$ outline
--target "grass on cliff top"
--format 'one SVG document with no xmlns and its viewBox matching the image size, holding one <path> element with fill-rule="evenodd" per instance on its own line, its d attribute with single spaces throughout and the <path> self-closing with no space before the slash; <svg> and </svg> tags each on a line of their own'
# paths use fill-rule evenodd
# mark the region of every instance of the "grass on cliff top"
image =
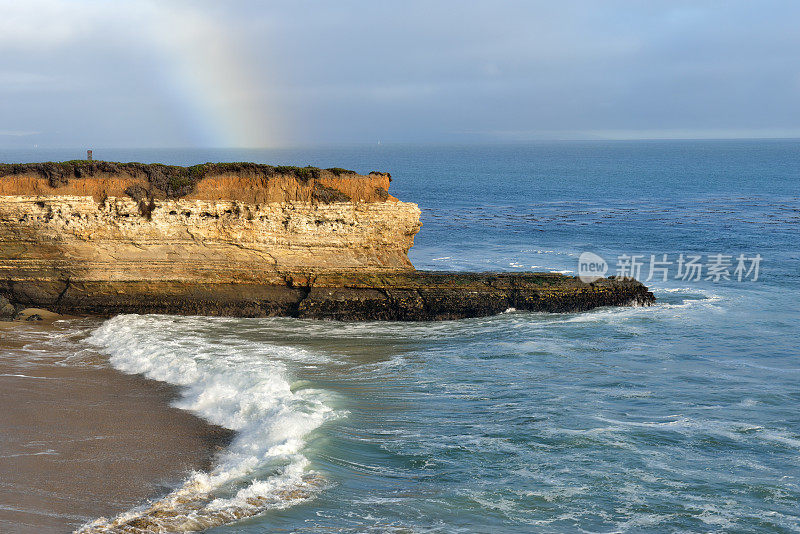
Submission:
<svg viewBox="0 0 800 534">
<path fill-rule="evenodd" d="M 186 167 L 156 163 L 146 164 L 135 162 L 122 163 L 93 160 L 70 160 L 72 161 L 17 164 L 0 163 L 0 178 L 10 176 L 33 173 L 48 179 L 49 184 L 53 187 L 65 186 L 70 179 L 90 177 L 99 174 L 111 174 L 123 172 L 133 175 L 144 175 L 152 186 L 164 192 L 167 197 L 178 198 L 189 194 L 193 189 L 195 184 L 208 175 L 235 173 L 259 176 L 268 178 L 281 175 L 292 176 L 305 183 L 312 179 L 319 178 L 324 170 L 337 177 L 358 175 L 355 171 L 336 167 L 327 169 L 309 166 L 304 167 L 292 166 L 276 166 L 246 162 L 235 162 L 207 163 Z"/>
</svg>

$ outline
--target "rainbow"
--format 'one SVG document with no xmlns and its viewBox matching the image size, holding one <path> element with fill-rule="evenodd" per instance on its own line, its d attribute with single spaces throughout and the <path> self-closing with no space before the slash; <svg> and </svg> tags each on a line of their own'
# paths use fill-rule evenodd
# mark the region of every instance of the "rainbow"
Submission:
<svg viewBox="0 0 800 534">
<path fill-rule="evenodd" d="M 213 18 L 209 12 L 201 8 L 151 3 L 152 14 L 146 17 L 152 21 L 153 51 L 161 70 L 164 91 L 176 109 L 172 110 L 185 125 L 191 143 L 196 146 L 213 147 L 261 148 L 280 145 L 282 129 L 274 109 L 270 109 L 268 91 L 257 80 L 252 67 L 264 62 L 247 61 L 249 54 L 236 43 L 229 26 Z"/>
</svg>

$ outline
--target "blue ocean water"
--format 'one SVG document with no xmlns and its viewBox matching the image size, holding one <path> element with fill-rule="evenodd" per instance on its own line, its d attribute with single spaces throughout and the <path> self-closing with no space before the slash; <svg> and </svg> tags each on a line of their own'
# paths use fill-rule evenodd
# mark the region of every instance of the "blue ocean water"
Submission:
<svg viewBox="0 0 800 534">
<path fill-rule="evenodd" d="M 672 264 L 668 280 L 648 281 L 659 302 L 650 308 L 607 308 L 579 314 L 506 313 L 495 317 L 436 323 L 338 323 L 284 319 L 238 319 L 128 315 L 90 326 L 79 343 L 104 355 L 115 368 L 180 385 L 184 392 L 177 405 L 240 433 L 210 473 L 196 474 L 164 506 L 184 509 L 185 519 L 216 533 L 295 532 L 640 532 L 688 531 L 795 532 L 800 526 L 800 141 L 743 141 L 575 142 L 504 146 L 385 146 L 292 150 L 95 150 L 96 159 L 190 164 L 211 161 L 245 161 L 391 171 L 393 196 L 421 205 L 424 225 L 409 256 L 418 269 L 576 271 L 580 253 L 591 250 L 614 266 L 620 254 L 677 258 L 682 255 L 762 256 L 758 280 L 676 280 L 677 266 Z M 35 161 L 81 157 L 67 151 L 0 152 L 2 161 Z"/>
</svg>

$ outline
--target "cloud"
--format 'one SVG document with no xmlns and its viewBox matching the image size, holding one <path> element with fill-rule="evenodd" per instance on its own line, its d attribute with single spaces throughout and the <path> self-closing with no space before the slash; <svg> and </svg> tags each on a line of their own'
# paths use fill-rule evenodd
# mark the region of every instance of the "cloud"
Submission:
<svg viewBox="0 0 800 534">
<path fill-rule="evenodd" d="M 17 137 L 26 137 L 36 135 L 42 133 L 37 131 L 26 131 L 8 130 L 4 130 L 0 129 L 0 136 Z"/>
<path fill-rule="evenodd" d="M 100 0 L 27 0 L 23 1 L 11 0 L 0 0 L 0 50 L 15 50 L 23 54 L 37 54 L 43 51 L 52 51 L 65 46 L 69 46 L 81 41 L 94 40 L 95 46 L 104 46 L 108 41 L 118 39 L 129 39 L 134 35 L 137 26 L 152 12 L 153 4 L 147 0 L 139 2 L 128 0 L 119 0 L 112 2 Z"/>
<path fill-rule="evenodd" d="M 41 142 L 64 145 L 161 146 L 263 145 L 384 141 L 463 142 L 553 137 L 759 135 L 800 130 L 800 106 L 796 105 L 800 74 L 800 37 L 793 22 L 800 18 L 800 4 L 771 0 L 757 4 L 744 0 L 716 1 L 653 0 L 645 3 L 625 0 L 555 2 L 528 0 L 485 2 L 409 0 L 400 4 L 349 0 L 333 3 L 316 0 L 264 2 L 245 0 L 226 2 L 196 1 L 0 0 L 0 113 L 5 130 L 49 132 Z"/>
<path fill-rule="evenodd" d="M 0 87 L 2 87 L 4 92 L 40 90 L 53 86 L 58 83 L 58 79 L 51 75 L 38 72 L 10 71 L 0 71 Z"/>
<path fill-rule="evenodd" d="M 10 1 L 0 2 L 0 9 L 4 15 L 0 19 L 0 48 L 28 50 L 39 49 L 48 49 L 65 43 L 71 40 L 89 25 L 86 15 L 83 11 L 86 5 L 79 2 L 72 3 L 49 0 L 29 0 L 24 2 Z"/>
</svg>

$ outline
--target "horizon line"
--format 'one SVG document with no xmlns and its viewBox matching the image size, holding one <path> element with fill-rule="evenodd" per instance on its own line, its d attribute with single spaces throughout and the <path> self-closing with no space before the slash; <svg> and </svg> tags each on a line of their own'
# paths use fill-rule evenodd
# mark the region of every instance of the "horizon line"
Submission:
<svg viewBox="0 0 800 534">
<path fill-rule="evenodd" d="M 99 146 L 95 145 L 73 146 L 0 146 L 0 150 L 28 151 L 43 150 L 182 150 L 280 150 L 351 147 L 412 146 L 476 146 L 499 145 L 518 145 L 560 142 L 566 143 L 587 142 L 597 143 L 610 142 L 641 142 L 664 141 L 800 141 L 800 136 L 778 137 L 764 136 L 760 137 L 653 137 L 631 138 L 624 137 L 616 138 L 547 138 L 524 140 L 484 141 L 467 142 L 443 141 L 428 142 L 422 141 L 354 142 L 326 143 L 313 143 L 286 145 L 264 146 L 116 146 Z"/>
</svg>

